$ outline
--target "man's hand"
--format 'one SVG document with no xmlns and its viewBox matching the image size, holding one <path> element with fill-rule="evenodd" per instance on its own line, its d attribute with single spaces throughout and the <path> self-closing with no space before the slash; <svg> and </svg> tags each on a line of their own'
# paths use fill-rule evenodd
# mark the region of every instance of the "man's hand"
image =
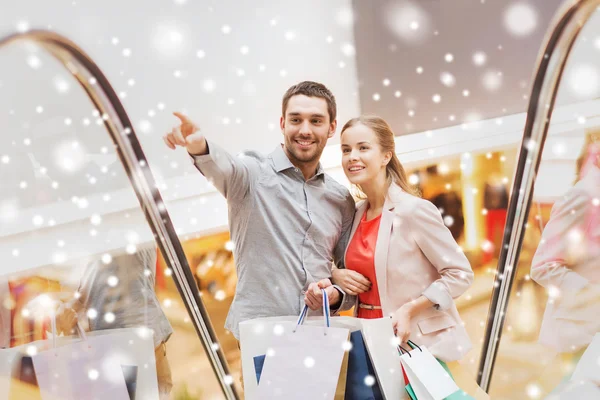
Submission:
<svg viewBox="0 0 600 400">
<path fill-rule="evenodd" d="M 335 284 L 342 288 L 345 293 L 356 296 L 357 295 L 369 291 L 371 288 L 371 282 L 361 274 L 353 270 L 345 269 L 334 268 L 332 272 L 332 277 Z"/>
<path fill-rule="evenodd" d="M 176 126 L 167 134 L 163 138 L 164 142 L 169 148 L 174 149 L 178 146 L 185 147 L 189 154 L 196 155 L 207 154 L 207 145 L 204 136 L 201 134 L 198 126 L 186 116 L 178 112 L 172 113 L 180 120 L 180 124 Z"/>
<path fill-rule="evenodd" d="M 58 311 L 57 310 L 56 321 L 57 330 L 60 334 L 61 331 L 64 335 L 68 335 L 72 334 L 73 329 L 77 323 L 78 320 L 76 311 L 69 307 L 65 307 L 65 305 L 61 305 Z"/>
<path fill-rule="evenodd" d="M 323 302 L 323 295 L 321 289 L 325 289 L 325 293 L 326 292 L 329 299 L 330 305 L 339 302 L 340 298 L 340 294 L 337 289 L 333 288 L 331 281 L 328 279 L 324 279 L 318 282 L 310 284 L 305 294 L 305 304 L 312 310 L 317 310 L 322 308 Z"/>
</svg>

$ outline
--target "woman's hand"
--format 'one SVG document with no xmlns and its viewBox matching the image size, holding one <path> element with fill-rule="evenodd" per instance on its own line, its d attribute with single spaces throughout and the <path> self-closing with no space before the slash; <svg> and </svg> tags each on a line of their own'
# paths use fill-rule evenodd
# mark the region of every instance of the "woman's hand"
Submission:
<svg viewBox="0 0 600 400">
<path fill-rule="evenodd" d="M 405 343 L 409 340 L 411 332 L 411 322 L 412 316 L 408 308 L 402 305 L 392 316 L 392 322 L 394 331 L 396 335 L 400 340 L 400 343 Z"/>
<path fill-rule="evenodd" d="M 352 295 L 357 295 L 369 291 L 371 288 L 371 282 L 361 274 L 355 271 L 347 269 L 342 269 L 334 268 L 332 272 L 332 277 L 334 283 L 342 288 L 347 294 Z"/>
</svg>

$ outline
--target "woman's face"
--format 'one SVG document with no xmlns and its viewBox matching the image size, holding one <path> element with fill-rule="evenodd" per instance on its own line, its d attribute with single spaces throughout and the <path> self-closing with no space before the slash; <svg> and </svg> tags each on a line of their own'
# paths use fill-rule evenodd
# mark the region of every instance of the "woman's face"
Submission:
<svg viewBox="0 0 600 400">
<path fill-rule="evenodd" d="M 342 166 L 348 179 L 352 184 L 363 185 L 374 181 L 378 181 L 382 176 L 385 180 L 386 166 L 391 157 L 390 152 L 384 153 L 381 148 L 374 132 L 368 127 L 359 123 L 345 130 L 341 136 Z"/>
</svg>

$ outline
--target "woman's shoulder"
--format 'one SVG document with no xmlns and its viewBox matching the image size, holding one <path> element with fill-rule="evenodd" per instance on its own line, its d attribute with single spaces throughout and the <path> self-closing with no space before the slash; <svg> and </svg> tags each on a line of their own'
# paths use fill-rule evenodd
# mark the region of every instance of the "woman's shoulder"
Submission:
<svg viewBox="0 0 600 400">
<path fill-rule="evenodd" d="M 390 189 L 389 196 L 394 206 L 394 210 L 397 215 L 411 214 L 418 210 L 435 207 L 430 201 L 409 193 L 403 190 L 395 184 Z"/>
</svg>

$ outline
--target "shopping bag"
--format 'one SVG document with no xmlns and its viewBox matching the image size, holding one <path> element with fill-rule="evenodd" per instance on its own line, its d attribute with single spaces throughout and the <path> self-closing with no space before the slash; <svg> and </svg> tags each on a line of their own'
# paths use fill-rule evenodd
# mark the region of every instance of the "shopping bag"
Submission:
<svg viewBox="0 0 600 400">
<path fill-rule="evenodd" d="M 391 317 L 374 319 L 355 319 L 360 321 L 362 335 L 382 394 L 385 399 L 389 399 L 398 400 L 407 398 L 401 366 L 400 356 L 398 352 L 398 346 L 399 342 L 394 332 Z"/>
<path fill-rule="evenodd" d="M 343 366 L 338 383 L 338 387 L 345 382 L 345 396 L 341 399 L 350 400 L 362 400 L 366 399 L 381 400 L 385 398 L 382 393 L 379 381 L 363 336 L 363 332 L 359 329 L 350 333 L 350 349 L 344 362 L 347 362 L 347 376 L 342 372 L 346 370 Z M 266 355 L 254 356 L 254 363 L 256 379 L 257 383 L 259 383 Z M 372 343 L 382 344 L 377 337 L 371 336 L 372 347 L 377 359 L 384 359 L 376 349 L 390 347 L 395 351 L 393 344 L 390 346 L 377 346 Z M 399 361 L 398 357 L 387 357 L 396 361 L 399 366 Z M 398 399 L 402 396 L 397 396 L 388 398 Z"/>
<path fill-rule="evenodd" d="M 350 352 L 346 352 L 340 373 L 340 377 L 338 381 L 338 385 L 336 390 L 335 400 L 347 400 L 351 398 L 347 394 L 347 381 L 348 367 L 349 365 L 348 360 Z M 254 362 L 255 368 L 257 385 L 260 381 L 260 378 L 264 364 L 265 359 L 267 355 L 263 355 L 254 357 Z M 364 399 L 368 397 L 362 397 Z M 359 331 L 355 331 L 359 333 Z"/>
<path fill-rule="evenodd" d="M 480 388 L 476 381 L 475 381 L 460 363 L 456 361 L 447 363 L 440 360 L 436 360 L 449 375 L 459 388 L 460 389 L 443 399 L 446 400 L 489 400 L 490 398 L 488 394 Z M 405 374 L 405 389 L 407 393 L 412 400 L 417 400 L 417 397 Z M 411 341 L 409 341 L 409 346 L 413 349 L 419 348 Z M 407 352 L 402 347 L 398 347 L 400 352 Z"/>
<path fill-rule="evenodd" d="M 596 333 L 591 343 L 590 343 L 580 359 L 575 369 L 571 378 L 572 381 L 588 381 L 593 383 L 598 386 L 600 386 L 600 333 Z"/>
<path fill-rule="evenodd" d="M 453 379 L 462 392 L 464 392 L 472 398 L 476 400 L 490 400 L 490 396 L 478 385 L 476 381 L 462 365 L 457 361 L 449 362 L 444 364 Z"/>
<path fill-rule="evenodd" d="M 447 396 L 444 400 L 475 400 L 471 395 L 460 387 L 461 386 L 457 384 L 457 386 L 459 386 L 459 389 L 451 395 Z M 454 381 L 456 383 L 457 383 L 449 368 L 446 363 L 440 360 L 438 360 L 439 363 L 450 376 Z"/>
<path fill-rule="evenodd" d="M 414 392 L 406 374 L 406 372 L 403 366 L 401 365 L 403 375 L 404 379 L 405 389 L 406 392 L 409 396 L 411 400 L 417 400 L 416 396 Z"/>
<path fill-rule="evenodd" d="M 436 359 L 425 346 L 415 346 L 416 348 L 405 352 L 400 357 L 403 366 L 410 383 L 410 386 L 418 400 L 442 400 L 458 391 L 458 387 L 449 374 L 439 363 Z"/>
<path fill-rule="evenodd" d="M 344 328 L 334 328 L 330 326 L 329 303 L 325 292 L 323 289 L 323 300 L 324 326 L 320 327 L 303 325 L 308 309 L 306 305 L 298 318 L 296 325 L 275 325 L 276 331 L 266 355 L 256 393 L 256 399 L 304 399 L 308 398 L 333 399 L 339 394 L 338 385 L 341 372 L 346 351 L 349 334 L 349 330 Z"/>
<path fill-rule="evenodd" d="M 367 399 L 378 400 L 384 400 L 377 377 L 367 349 L 364 341 L 362 331 L 351 332 L 350 337 L 351 349 L 348 355 L 348 367 L 345 391 L 345 400 L 363 400 Z"/>
<path fill-rule="evenodd" d="M 105 336 L 73 343 L 32 356 L 35 373 L 41 396 L 43 400 L 74 400 L 82 399 L 99 400 L 103 399 L 120 400 L 130 400 L 120 363 L 114 358 L 105 356 L 106 350 L 110 349 L 110 336 Z"/>
<path fill-rule="evenodd" d="M 121 372 L 130 399 L 158 398 L 158 386 L 155 365 L 154 342 L 151 332 L 144 328 L 124 328 L 120 329 L 94 331 L 86 333 L 87 339 L 102 349 L 101 353 L 107 364 L 116 359 L 117 363 L 114 369 Z M 31 357 L 26 354 L 43 354 L 55 348 L 59 348 L 80 342 L 82 339 L 76 336 L 58 337 L 53 336 L 53 340 L 44 340 L 29 343 L 21 346 L 0 350 L 0 399 L 16 400 L 34 398 L 35 393 L 39 393 L 36 378 L 35 385 L 27 384 L 22 381 L 28 379 L 11 379 L 12 374 L 17 378 L 20 373 L 22 377 L 24 371 L 19 372 L 20 366 L 24 357 Z M 54 369 L 54 364 L 50 364 L 49 368 Z M 28 391 L 29 395 L 20 394 Z M 55 344 L 51 343 L 55 339 Z"/>
<path fill-rule="evenodd" d="M 24 398 L 31 400 L 42 400 L 42 398 L 37 381 L 35 372 L 31 356 L 24 354 L 19 354 L 15 360 L 12 367 L 12 371 L 8 385 L 8 400 L 18 400 Z"/>
</svg>

